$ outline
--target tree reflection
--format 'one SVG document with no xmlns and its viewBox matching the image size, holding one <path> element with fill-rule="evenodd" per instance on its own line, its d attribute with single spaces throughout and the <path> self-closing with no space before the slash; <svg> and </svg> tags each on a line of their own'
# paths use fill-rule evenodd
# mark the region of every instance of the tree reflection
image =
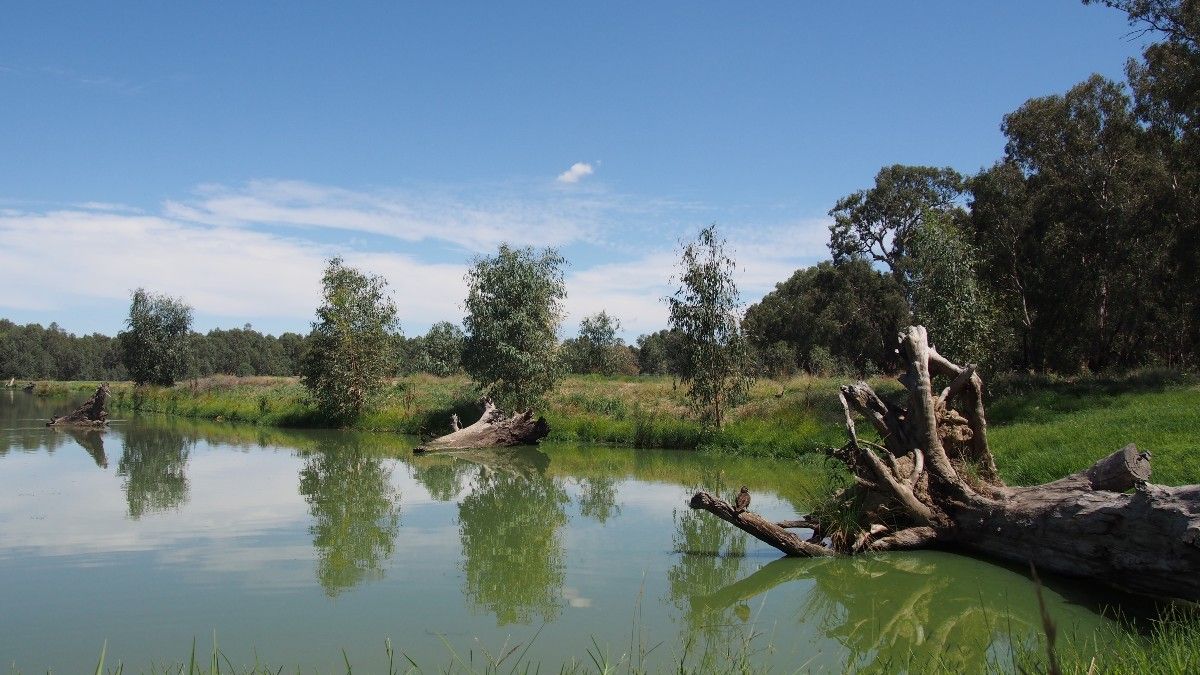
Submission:
<svg viewBox="0 0 1200 675">
<path fill-rule="evenodd" d="M 467 478 L 477 467 L 473 464 L 450 457 L 435 457 L 415 457 L 411 462 L 413 477 L 417 482 L 424 486 L 434 500 L 442 502 L 453 501 L 463 489 Z"/>
<path fill-rule="evenodd" d="M 129 517 L 139 520 L 144 514 L 170 510 L 178 507 L 187 501 L 189 488 L 186 467 L 194 441 L 173 429 L 156 425 L 129 430 L 125 435 L 121 458 L 118 462 L 117 474 L 125 479 L 122 486 L 126 494 Z"/>
<path fill-rule="evenodd" d="M 817 621 L 824 636 L 837 641 L 847 650 L 841 659 L 847 671 L 885 672 L 899 670 L 922 670 L 931 667 L 947 672 L 979 672 L 1003 658 L 1015 641 L 1034 640 L 1041 626 L 1033 588 L 1027 579 L 1005 568 L 962 557 L 945 557 L 937 561 L 923 554 L 890 554 L 836 559 L 781 559 L 771 562 L 749 576 L 710 593 L 698 593 L 689 598 L 691 614 L 704 622 L 719 623 L 725 619 L 722 615 L 779 586 L 799 580 L 811 580 L 813 584 L 797 613 L 800 622 Z M 1100 621 L 1099 617 L 1078 609 L 1073 615 L 1076 620 Z M 1065 620 L 1059 607 L 1060 625 Z"/>
<path fill-rule="evenodd" d="M 558 483 L 540 473 L 519 472 L 480 465 L 473 490 L 459 504 L 460 537 L 463 549 L 464 592 L 475 609 L 494 614 L 499 625 L 531 623 L 536 617 L 543 621 L 550 621 L 557 617 L 560 607 L 561 589 L 565 578 L 564 555 L 559 530 L 568 520 L 564 509 L 570 498 Z M 547 460 L 537 462 L 544 467 Z"/>
<path fill-rule="evenodd" d="M 320 452 L 309 457 L 301 471 L 299 490 L 308 503 L 314 521 L 309 530 L 318 556 L 316 576 L 327 595 L 333 597 L 369 578 L 382 578 L 383 564 L 392 555 L 399 526 L 400 494 L 391 482 L 392 466 L 386 466 L 383 458 L 370 455 L 354 437 L 335 443 L 326 443 Z"/>
<path fill-rule="evenodd" d="M 616 479 L 609 477 L 595 477 L 582 479 L 580 486 L 579 508 L 582 516 L 593 519 L 601 524 L 605 523 L 612 517 L 620 513 L 620 506 L 616 504 L 617 484 Z"/>
</svg>

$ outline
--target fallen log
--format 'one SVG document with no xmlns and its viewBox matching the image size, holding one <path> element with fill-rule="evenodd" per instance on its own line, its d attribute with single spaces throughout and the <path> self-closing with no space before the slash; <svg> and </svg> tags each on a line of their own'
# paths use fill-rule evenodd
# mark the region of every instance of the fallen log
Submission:
<svg viewBox="0 0 1200 675">
<path fill-rule="evenodd" d="M 110 391 L 108 383 L 102 383 L 91 397 L 75 410 L 65 415 L 53 417 L 47 422 L 47 426 L 103 427 L 108 425 L 106 406 Z"/>
<path fill-rule="evenodd" d="M 458 428 L 457 417 L 452 420 L 452 432 L 424 443 L 413 450 L 416 454 L 536 444 L 549 433 L 549 427 L 543 417 L 534 418 L 532 410 L 507 415 L 490 401 L 485 401 L 483 413 L 477 422 L 464 428 Z"/>
<path fill-rule="evenodd" d="M 732 506 L 708 493 L 697 493 L 688 504 L 712 513 L 790 556 L 851 555 L 863 552 L 937 547 L 954 547 L 1071 576 L 1084 577 L 1143 594 L 1200 601 L 1200 486 L 1168 487 L 1149 484 L 1151 457 L 1131 445 L 1101 459 L 1088 469 L 1054 482 L 1032 487 L 1008 487 L 1000 478 L 987 442 L 982 380 L 973 366 L 960 367 L 938 354 L 928 341 L 924 327 L 915 326 L 901 333 L 900 345 L 908 370 L 900 379 L 908 391 L 907 405 L 885 402 L 864 382 L 843 386 L 839 395 L 846 414 L 847 445 L 828 453 L 848 468 L 856 483 L 833 497 L 833 505 L 857 504 L 862 515 L 853 521 L 822 522 L 813 516 L 781 525 L 803 524 L 822 535 L 821 545 L 809 540 L 798 548 L 799 537 L 750 513 L 733 514 Z M 853 413 L 858 413 L 873 425 L 882 442 L 875 443 L 858 438 Z M 946 388 L 934 390 L 935 376 L 948 381 Z"/>
</svg>

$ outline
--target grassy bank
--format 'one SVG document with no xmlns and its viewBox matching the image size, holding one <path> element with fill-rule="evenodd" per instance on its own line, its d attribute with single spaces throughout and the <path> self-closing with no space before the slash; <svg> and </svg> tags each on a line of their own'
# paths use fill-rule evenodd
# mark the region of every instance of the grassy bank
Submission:
<svg viewBox="0 0 1200 675">
<path fill-rule="evenodd" d="M 997 378 L 988 404 L 990 440 L 1005 481 L 1019 486 L 1044 482 L 1087 467 L 1096 459 L 1131 442 L 1153 453 L 1154 481 L 1166 484 L 1200 483 L 1200 385 L 1193 375 L 1144 371 L 1123 377 L 1053 378 L 1035 377 Z M 734 411 L 722 430 L 706 432 L 689 414 L 684 390 L 665 377 L 568 377 L 550 397 L 545 412 L 552 429 L 550 441 L 596 443 L 639 448 L 701 449 L 734 455 L 787 458 L 843 444 L 842 413 L 835 394 L 842 378 L 799 377 L 783 381 L 766 380 L 755 383 L 748 403 Z M 276 427 L 323 427 L 329 425 L 306 400 L 304 389 L 296 379 L 219 376 L 181 383 L 171 388 L 134 388 L 126 382 L 113 385 L 113 409 L 124 412 L 138 411 Z M 466 378 L 417 375 L 392 381 L 378 406 L 355 423 L 354 429 L 426 436 L 444 433 L 454 412 L 464 421 L 476 419 L 478 392 Z M 96 387 L 94 382 L 38 382 L 35 392 L 42 395 L 83 394 Z M 889 379 L 871 382 L 884 396 L 900 387 Z"/>
</svg>

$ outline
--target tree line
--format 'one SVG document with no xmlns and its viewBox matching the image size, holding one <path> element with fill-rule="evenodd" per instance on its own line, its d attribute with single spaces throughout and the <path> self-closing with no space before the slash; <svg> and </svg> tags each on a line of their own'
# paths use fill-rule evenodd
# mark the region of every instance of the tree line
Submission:
<svg viewBox="0 0 1200 675">
<path fill-rule="evenodd" d="M 1094 75 L 1061 94 L 1030 99 L 1001 120 L 1006 143 L 1002 157 L 973 176 L 947 168 L 895 165 L 880 169 L 872 186 L 845 196 L 831 210 L 830 262 L 799 271 L 746 312 L 746 330 L 755 349 L 777 368 L 889 372 L 898 365 L 890 347 L 896 328 L 911 321 L 928 325 L 939 350 L 951 357 L 1001 370 L 1073 372 L 1128 368 L 1151 364 L 1194 368 L 1200 346 L 1200 50 L 1200 4 L 1163 0 L 1109 0 L 1099 3 L 1124 11 L 1135 29 L 1161 38 L 1128 63 L 1124 83 Z"/>
</svg>

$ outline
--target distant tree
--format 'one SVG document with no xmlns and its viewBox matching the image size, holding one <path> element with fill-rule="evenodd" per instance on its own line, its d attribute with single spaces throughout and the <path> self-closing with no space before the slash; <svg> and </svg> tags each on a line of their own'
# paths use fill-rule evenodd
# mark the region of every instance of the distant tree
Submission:
<svg viewBox="0 0 1200 675">
<path fill-rule="evenodd" d="M 637 347 L 637 361 L 639 373 L 649 375 L 663 375 L 667 374 L 678 376 L 684 371 L 681 360 L 683 350 L 682 345 L 683 337 L 678 331 L 663 329 L 653 333 L 639 336 L 636 341 Z"/>
<path fill-rule="evenodd" d="M 611 375 L 619 373 L 626 358 L 624 342 L 616 335 L 622 328 L 619 320 L 602 311 L 599 313 L 583 318 L 580 324 L 579 333 L 576 339 L 564 342 L 563 349 L 564 359 L 571 372 Z"/>
<path fill-rule="evenodd" d="M 880 273 L 864 260 L 851 260 L 839 265 L 827 261 L 797 271 L 746 311 L 742 324 L 747 338 L 758 351 L 773 353 L 781 369 L 786 357 L 779 343 L 787 345 L 796 364 L 812 374 L 829 375 L 842 372 L 863 377 L 876 372 L 891 372 L 896 366 L 895 342 L 897 331 L 910 322 L 910 313 L 902 287 L 891 275 Z"/>
<path fill-rule="evenodd" d="M 687 384 L 692 406 L 706 424 L 721 426 L 728 411 L 744 400 L 750 385 L 748 349 L 741 332 L 738 318 L 739 296 L 733 277 L 734 261 L 725 253 L 725 241 L 718 239 L 715 224 L 700 230 L 697 240 L 684 246 L 679 265 L 679 287 L 668 301 L 670 310 L 669 323 L 682 337 L 681 381 Z"/>
<path fill-rule="evenodd" d="M 135 383 L 171 386 L 188 372 L 190 339 L 189 335 L 193 309 L 180 299 L 150 293 L 140 288 L 133 292 L 129 315 L 126 321 L 127 330 L 118 334 L 124 362 L 130 377 Z"/>
<path fill-rule="evenodd" d="M 561 369 L 556 355 L 557 331 L 563 315 L 562 304 L 566 296 L 562 270 L 565 260 L 553 249 L 536 252 L 530 248 L 516 249 L 503 243 L 495 256 L 476 258 L 466 277 L 468 292 L 465 304 L 466 312 L 463 364 L 467 372 L 502 409 L 515 410 L 534 408 L 561 377 Z"/>
<path fill-rule="evenodd" d="M 1000 328 L 993 298 L 977 279 L 978 253 L 967 237 L 941 214 L 930 214 L 919 226 L 911 243 L 911 261 L 909 267 L 909 285 L 913 301 L 914 321 L 928 327 L 931 340 L 942 354 L 957 362 L 986 363 L 990 366 L 995 353 L 994 346 L 1006 342 L 998 332 Z"/>
<path fill-rule="evenodd" d="M 835 264 L 853 258 L 862 258 L 886 265 L 897 281 L 903 283 L 909 245 L 916 229 L 928 213 L 958 211 L 955 202 L 963 190 L 963 179 L 954 169 L 919 166 L 892 165 L 879 170 L 873 188 L 856 192 L 841 199 L 829 213 L 834 218 L 829 245 Z"/>
<path fill-rule="evenodd" d="M 442 377 L 461 371 L 464 340 L 464 333 L 458 326 L 446 321 L 434 323 L 421 342 L 421 368 L 427 372 Z"/>
<path fill-rule="evenodd" d="M 344 264 L 343 259 L 335 257 L 328 262 L 323 278 L 324 302 L 317 310 L 317 318 L 307 339 L 307 350 L 302 370 L 302 380 L 320 409 L 329 419 L 341 423 L 351 422 L 363 412 L 382 388 L 385 378 L 394 371 L 393 346 L 399 330 L 394 302 L 386 295 L 386 280 L 376 275 L 369 276 Z"/>
<path fill-rule="evenodd" d="M 1030 305 L 1035 358 L 1038 365 L 1072 372 L 1082 365 L 1096 371 L 1115 365 L 1137 365 L 1159 338 L 1159 330 L 1176 319 L 1157 298 L 1174 285 L 1171 253 L 1178 234 L 1159 207 L 1175 199 L 1176 190 L 1161 153 L 1154 151 L 1122 85 L 1095 75 L 1064 94 L 1031 99 L 1004 118 L 1002 128 L 1006 136 L 1005 159 L 1022 172 L 1024 190 L 1010 189 L 989 197 L 1017 200 L 1002 207 L 1009 212 L 1028 211 L 1029 235 L 1038 245 L 1020 249 L 1021 263 L 1029 271 L 1026 298 Z M 976 208 L 989 205 L 977 195 Z"/>
</svg>

